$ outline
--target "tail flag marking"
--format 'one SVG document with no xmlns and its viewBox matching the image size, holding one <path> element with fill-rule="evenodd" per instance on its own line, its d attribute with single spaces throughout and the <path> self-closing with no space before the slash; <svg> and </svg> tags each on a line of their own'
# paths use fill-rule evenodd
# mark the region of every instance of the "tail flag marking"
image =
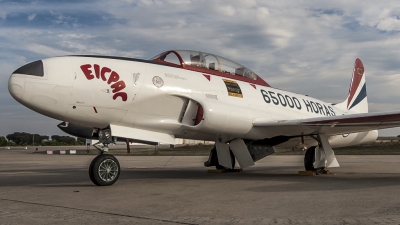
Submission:
<svg viewBox="0 0 400 225">
<path fill-rule="evenodd" d="M 354 65 L 353 75 L 349 91 L 348 101 L 347 104 L 347 108 L 349 109 L 353 107 L 362 100 L 366 97 L 366 88 L 365 83 L 360 92 L 351 106 L 350 105 L 354 97 L 363 77 L 364 73 L 364 67 L 362 61 L 358 58 L 357 58 Z"/>
</svg>

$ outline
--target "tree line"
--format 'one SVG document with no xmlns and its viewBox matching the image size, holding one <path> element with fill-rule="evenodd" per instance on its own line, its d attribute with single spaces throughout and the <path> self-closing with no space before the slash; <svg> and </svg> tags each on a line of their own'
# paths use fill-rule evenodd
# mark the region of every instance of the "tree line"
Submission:
<svg viewBox="0 0 400 225">
<path fill-rule="evenodd" d="M 32 134 L 24 132 L 14 132 L 14 133 L 6 135 L 6 137 L 0 135 L 0 146 L 18 146 L 16 145 L 23 146 L 31 145 L 40 146 L 54 146 L 77 145 L 85 145 L 86 140 L 82 138 L 77 138 L 77 139 L 73 137 L 67 136 L 52 135 L 50 140 L 50 136 L 37 134 Z"/>
</svg>

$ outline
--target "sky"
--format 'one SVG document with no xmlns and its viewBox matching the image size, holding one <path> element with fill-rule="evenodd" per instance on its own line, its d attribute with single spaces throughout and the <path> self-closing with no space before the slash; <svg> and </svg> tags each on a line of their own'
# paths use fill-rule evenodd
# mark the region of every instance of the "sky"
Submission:
<svg viewBox="0 0 400 225">
<path fill-rule="evenodd" d="M 353 0 L 333 1 L 310 0 L 306 1 L 291 0 L 269 1 L 245 0 L 124 0 L 118 1 L 98 0 L 62 0 L 16 1 L 0 0 L 0 137 L 15 132 L 28 132 L 48 135 L 65 134 L 55 126 L 60 122 L 31 111 L 15 101 L 8 92 L 7 83 L 12 72 L 22 65 L 40 59 L 57 56 L 76 54 L 90 54 L 120 56 L 147 59 L 169 49 L 189 49 L 213 53 L 233 60 L 250 68 L 274 87 L 318 98 L 327 102 L 336 103 L 344 101 L 347 96 L 355 59 L 360 58 L 364 63 L 370 112 L 400 110 L 400 1 Z M 379 131 L 381 136 L 400 136 L 400 128 Z"/>
</svg>

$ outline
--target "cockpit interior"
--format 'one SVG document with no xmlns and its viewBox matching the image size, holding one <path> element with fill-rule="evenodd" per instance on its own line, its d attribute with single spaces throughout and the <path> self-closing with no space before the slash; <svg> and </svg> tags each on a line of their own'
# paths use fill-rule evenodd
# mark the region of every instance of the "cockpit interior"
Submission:
<svg viewBox="0 0 400 225">
<path fill-rule="evenodd" d="M 258 75 L 246 67 L 240 64 L 228 59 L 212 54 L 198 51 L 184 50 L 171 50 L 160 54 L 150 59 L 152 61 L 167 65 L 173 66 L 195 71 L 202 72 L 235 79 L 241 80 L 260 85 L 269 86 L 265 81 L 261 79 Z"/>
</svg>

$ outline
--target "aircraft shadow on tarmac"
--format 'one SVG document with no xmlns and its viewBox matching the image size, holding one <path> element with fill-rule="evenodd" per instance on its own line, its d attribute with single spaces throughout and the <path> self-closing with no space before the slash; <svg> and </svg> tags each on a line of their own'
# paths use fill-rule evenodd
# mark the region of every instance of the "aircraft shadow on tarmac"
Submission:
<svg viewBox="0 0 400 225">
<path fill-rule="evenodd" d="M 195 180 L 204 180 L 204 182 L 214 181 L 220 181 L 223 183 L 229 181 L 236 181 L 242 183 L 249 181 L 259 181 L 259 186 L 244 189 L 247 191 L 258 192 L 291 192 L 318 191 L 341 190 L 362 189 L 384 187 L 400 185 L 400 174 L 390 174 L 390 177 L 386 174 L 341 174 L 340 176 L 334 175 L 320 175 L 309 177 L 299 176 L 297 173 L 299 167 L 293 167 L 293 174 L 289 174 L 285 171 L 284 173 L 275 171 L 253 170 L 239 173 L 210 174 L 205 171 L 193 170 L 188 170 L 184 171 L 178 170 L 133 170 L 125 171 L 124 175 L 119 178 L 124 181 L 133 180 L 153 179 L 164 180 L 176 179 Z M 276 182 L 285 182 L 285 184 L 276 184 Z"/>
<path fill-rule="evenodd" d="M 342 190 L 363 189 L 384 187 L 400 185 L 400 174 L 392 174 L 342 173 L 335 175 L 321 175 L 306 177 L 297 175 L 298 167 L 280 167 L 280 169 L 272 170 L 274 169 L 261 170 L 253 169 L 238 173 L 209 174 L 206 170 L 193 169 L 124 169 L 121 173 L 119 181 L 113 185 L 126 185 L 132 183 L 149 182 L 166 183 L 178 181 L 186 181 L 191 180 L 195 183 L 206 185 L 211 182 L 215 185 L 215 182 L 227 183 L 234 182 L 241 183 L 245 191 L 258 192 L 296 192 Z M 90 182 L 86 169 L 56 169 L 52 170 L 36 170 L 24 173 L 20 169 L 16 175 L 0 176 L 0 187 L 26 186 L 55 187 L 89 187 L 98 188 Z M 1 170 L 0 174 L 8 173 L 10 174 L 16 171 L 7 171 Z M 251 187 L 246 186 L 247 181 L 252 182 Z M 260 181 L 256 184 L 254 181 Z"/>
</svg>

